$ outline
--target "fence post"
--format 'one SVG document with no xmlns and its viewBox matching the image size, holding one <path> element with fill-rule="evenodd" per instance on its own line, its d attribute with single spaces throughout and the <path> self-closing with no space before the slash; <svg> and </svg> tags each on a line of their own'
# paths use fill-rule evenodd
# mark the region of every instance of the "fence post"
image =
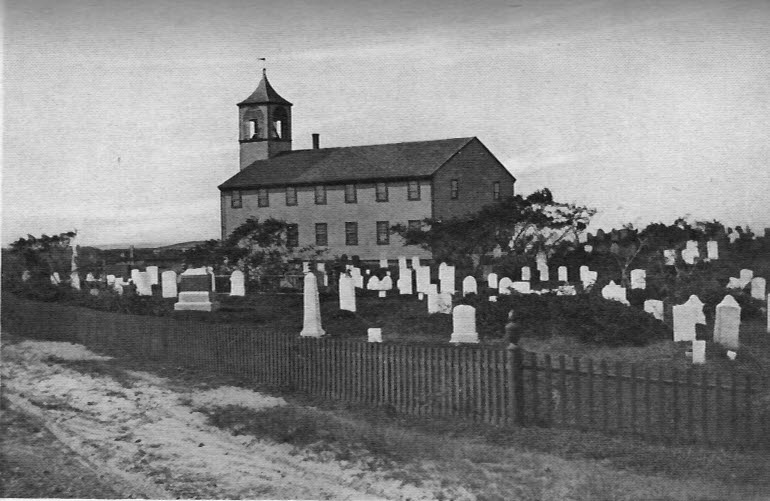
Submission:
<svg viewBox="0 0 770 501">
<path fill-rule="evenodd" d="M 514 424 L 520 426 L 524 426 L 525 422 L 525 411 L 523 389 L 524 391 L 523 380 L 523 359 L 521 348 L 513 346 L 509 346 L 506 351 L 506 360 L 508 379 L 508 384 L 511 408 L 509 410 Z"/>
</svg>

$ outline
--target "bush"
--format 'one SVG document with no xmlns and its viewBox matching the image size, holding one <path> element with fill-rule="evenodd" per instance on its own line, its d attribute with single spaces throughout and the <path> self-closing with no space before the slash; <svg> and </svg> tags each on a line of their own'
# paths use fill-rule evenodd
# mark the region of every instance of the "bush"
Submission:
<svg viewBox="0 0 770 501">
<path fill-rule="evenodd" d="M 583 342 L 609 346 L 642 346 L 654 341 L 670 338 L 670 330 L 665 324 L 639 309 L 629 307 L 617 302 L 590 295 L 566 296 L 525 294 L 514 294 L 507 296 L 499 296 L 497 302 L 489 302 L 483 298 L 468 296 L 460 302 L 477 308 L 477 330 L 481 336 L 489 338 L 502 337 L 508 311 L 513 309 L 523 337 L 547 338 L 555 335 L 574 336 Z"/>
</svg>

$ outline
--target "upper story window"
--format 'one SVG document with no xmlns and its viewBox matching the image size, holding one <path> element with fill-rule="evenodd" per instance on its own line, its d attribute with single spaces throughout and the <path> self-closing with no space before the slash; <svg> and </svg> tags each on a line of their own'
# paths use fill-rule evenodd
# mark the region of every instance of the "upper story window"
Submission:
<svg viewBox="0 0 770 501">
<path fill-rule="evenodd" d="M 357 190 L 355 184 L 345 184 L 345 203 L 357 203 Z"/>
<path fill-rule="evenodd" d="M 257 193 L 258 207 L 269 207 L 269 193 L 267 188 L 258 188 Z"/>
<path fill-rule="evenodd" d="M 418 180 L 408 181 L 408 200 L 420 200 L 420 184 Z"/>
<path fill-rule="evenodd" d="M 450 183 L 450 198 L 453 199 L 458 199 L 459 195 L 459 181 L 456 179 L 452 179 Z"/>
<path fill-rule="evenodd" d="M 328 246 L 328 228 L 327 223 L 315 223 L 315 241 L 317 246 Z"/>
<path fill-rule="evenodd" d="M 231 208 L 242 208 L 242 192 L 239 190 L 233 190 L 231 194 Z"/>
<path fill-rule="evenodd" d="M 353 246 L 358 245 L 358 226 L 357 222 L 345 222 L 345 233 L 346 245 Z"/>
<path fill-rule="evenodd" d="M 493 200 L 497 201 L 500 200 L 501 196 L 500 189 L 500 183 L 501 182 L 497 181 L 493 183 Z"/>
<path fill-rule="evenodd" d="M 389 221 L 376 221 L 376 229 L 377 245 L 389 245 Z"/>
<path fill-rule="evenodd" d="M 376 202 L 388 202 L 388 188 L 387 183 L 383 182 L 377 182 L 376 185 Z"/>
<path fill-rule="evenodd" d="M 288 224 L 286 230 L 287 230 L 286 243 L 287 247 L 296 247 L 299 245 L 299 241 L 298 224 Z"/>
<path fill-rule="evenodd" d="M 297 187 L 286 187 L 286 206 L 297 206 Z"/>
<path fill-rule="evenodd" d="M 315 188 L 315 204 L 319 204 L 319 205 L 327 203 L 326 192 L 326 185 L 316 185 Z"/>
</svg>

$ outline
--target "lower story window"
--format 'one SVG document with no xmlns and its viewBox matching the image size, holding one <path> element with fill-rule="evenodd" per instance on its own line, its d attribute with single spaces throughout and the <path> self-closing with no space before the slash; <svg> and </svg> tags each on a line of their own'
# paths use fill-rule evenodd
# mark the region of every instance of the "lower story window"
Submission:
<svg viewBox="0 0 770 501">
<path fill-rule="evenodd" d="M 321 246 L 328 246 L 328 230 L 327 223 L 316 223 L 315 228 L 315 239 L 316 245 Z"/>
<path fill-rule="evenodd" d="M 346 244 L 351 246 L 358 245 L 358 224 L 355 222 L 345 222 L 345 232 Z"/>
<path fill-rule="evenodd" d="M 377 245 L 389 245 L 389 221 L 377 221 L 376 225 L 377 239 Z"/>
<path fill-rule="evenodd" d="M 231 199 L 231 207 L 234 208 L 242 208 L 242 194 L 240 190 L 235 190 L 232 192 Z"/>
<path fill-rule="evenodd" d="M 287 247 L 297 247 L 299 243 L 298 225 L 296 224 L 287 224 Z"/>
</svg>

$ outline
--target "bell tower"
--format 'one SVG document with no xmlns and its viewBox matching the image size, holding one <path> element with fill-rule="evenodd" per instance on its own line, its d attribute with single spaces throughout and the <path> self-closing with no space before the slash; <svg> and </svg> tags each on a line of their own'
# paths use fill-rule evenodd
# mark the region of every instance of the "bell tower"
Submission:
<svg viewBox="0 0 770 501">
<path fill-rule="evenodd" d="M 292 104 L 277 94 L 270 84 L 263 69 L 262 79 L 254 92 L 246 99 L 238 104 L 239 114 L 240 170 L 242 170 L 255 161 L 268 159 L 284 151 L 290 151 L 292 147 L 291 128 L 291 110 Z"/>
</svg>

